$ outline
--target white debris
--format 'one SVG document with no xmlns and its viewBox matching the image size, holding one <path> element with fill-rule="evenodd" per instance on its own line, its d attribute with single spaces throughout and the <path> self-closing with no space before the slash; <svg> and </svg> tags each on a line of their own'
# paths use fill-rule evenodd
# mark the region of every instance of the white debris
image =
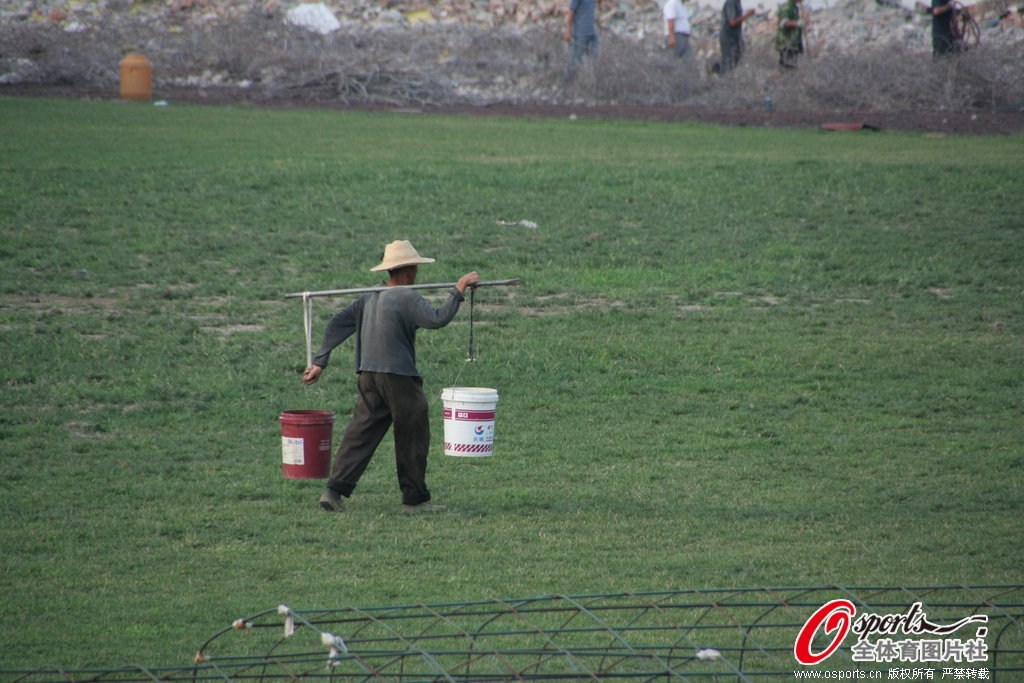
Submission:
<svg viewBox="0 0 1024 683">
<path fill-rule="evenodd" d="M 538 229 L 538 224 L 532 221 L 523 219 L 524 220 L 514 221 L 497 220 L 495 224 L 502 226 L 516 226 L 528 229 Z"/>
<path fill-rule="evenodd" d="M 333 634 L 324 631 L 321 635 L 321 641 L 323 645 L 328 646 L 332 649 L 332 657 L 338 656 L 338 653 L 346 653 L 348 652 L 346 644 L 342 638 Z"/>
<path fill-rule="evenodd" d="M 284 637 L 287 638 L 295 634 L 296 630 L 294 614 L 287 605 L 282 604 L 278 606 L 277 611 L 279 615 L 285 616 L 284 631 Z"/>
<path fill-rule="evenodd" d="M 322 3 L 309 3 L 299 5 L 289 10 L 286 15 L 286 22 L 293 25 L 298 26 L 323 35 L 327 35 L 339 29 L 341 24 L 330 9 Z"/>
</svg>

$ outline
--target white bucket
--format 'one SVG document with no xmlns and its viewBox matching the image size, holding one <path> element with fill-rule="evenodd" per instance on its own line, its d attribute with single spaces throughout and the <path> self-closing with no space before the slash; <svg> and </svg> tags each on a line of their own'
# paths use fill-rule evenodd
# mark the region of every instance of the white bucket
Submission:
<svg viewBox="0 0 1024 683">
<path fill-rule="evenodd" d="M 452 387 L 443 389 L 441 394 L 444 406 L 444 455 L 470 457 L 485 457 L 493 455 L 494 426 L 498 393 L 496 389 L 473 387 Z"/>
</svg>

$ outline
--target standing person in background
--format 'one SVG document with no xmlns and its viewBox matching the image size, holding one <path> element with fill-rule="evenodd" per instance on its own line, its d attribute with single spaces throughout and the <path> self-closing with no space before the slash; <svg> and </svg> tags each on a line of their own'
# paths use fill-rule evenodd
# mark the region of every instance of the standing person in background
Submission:
<svg viewBox="0 0 1024 683">
<path fill-rule="evenodd" d="M 720 32 L 720 46 L 721 52 L 720 73 L 727 73 L 739 65 L 743 49 L 742 24 L 756 13 L 753 9 L 743 11 L 741 0 L 725 0 L 722 10 L 722 20 Z"/>
<path fill-rule="evenodd" d="M 932 32 L 933 58 L 959 53 L 959 45 L 953 33 L 953 21 L 956 11 L 953 0 L 931 0 Z"/>
<path fill-rule="evenodd" d="M 663 14 L 667 37 L 667 44 L 677 57 L 684 58 L 690 54 L 690 41 L 691 29 L 688 12 L 683 4 L 684 0 L 667 0 L 663 7 Z"/>
<path fill-rule="evenodd" d="M 570 0 L 566 23 L 565 40 L 572 45 L 572 55 L 567 78 L 572 78 L 584 56 L 596 57 L 598 53 L 599 43 L 596 25 L 596 0 Z"/>
<path fill-rule="evenodd" d="M 430 438 L 427 400 L 423 390 L 423 380 L 416 366 L 415 340 L 417 328 L 437 329 L 446 326 L 458 312 L 466 290 L 480 281 L 477 272 L 464 274 L 450 291 L 444 305 L 435 309 L 413 289 L 420 264 L 433 263 L 434 259 L 421 256 L 408 240 L 399 240 L 386 245 L 381 265 L 370 268 L 371 272 L 389 272 L 385 290 L 366 294 L 332 317 L 326 328 L 320 350 L 304 373 L 303 382 L 312 384 L 318 381 L 334 348 L 354 334 L 358 395 L 351 418 L 335 456 L 325 490 L 319 500 L 320 507 L 329 512 L 341 512 L 387 431 L 393 427 L 396 466 L 404 513 L 440 512 L 446 508 L 433 503 L 425 479 Z"/>
<path fill-rule="evenodd" d="M 780 56 L 779 64 L 783 69 L 796 68 L 798 56 L 804 52 L 803 39 L 803 29 L 804 23 L 801 17 L 800 0 L 787 0 L 784 4 L 779 7 L 778 14 L 778 26 L 775 40 L 775 44 Z"/>
</svg>

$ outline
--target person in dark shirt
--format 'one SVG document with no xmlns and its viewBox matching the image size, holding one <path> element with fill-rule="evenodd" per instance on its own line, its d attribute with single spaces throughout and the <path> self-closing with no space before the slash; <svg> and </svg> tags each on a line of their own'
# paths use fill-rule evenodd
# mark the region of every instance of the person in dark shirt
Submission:
<svg viewBox="0 0 1024 683">
<path fill-rule="evenodd" d="M 450 291 L 445 304 L 435 309 L 414 290 L 406 286 L 415 284 L 419 264 L 432 263 L 434 259 L 420 256 L 410 242 L 402 240 L 386 245 L 382 262 L 372 272 L 388 271 L 386 289 L 365 294 L 333 317 L 326 327 L 322 344 L 312 363 L 304 372 L 303 381 L 310 385 L 318 381 L 333 349 L 355 334 L 355 357 L 359 395 L 331 467 L 330 478 L 318 504 L 327 511 L 341 512 L 389 428 L 393 428 L 397 472 L 403 512 L 436 512 L 444 510 L 444 506 L 432 503 L 425 479 L 430 438 L 427 400 L 423 390 L 423 381 L 416 366 L 415 337 L 418 328 L 436 329 L 446 326 L 456 315 L 467 289 L 480 281 L 477 272 L 464 274 Z"/>
<path fill-rule="evenodd" d="M 722 19 L 720 31 L 720 46 L 721 52 L 720 73 L 727 73 L 737 66 L 741 58 L 743 49 L 742 24 L 756 13 L 753 9 L 743 11 L 741 0 L 725 0 L 722 11 Z"/>
<path fill-rule="evenodd" d="M 953 33 L 953 21 L 956 10 L 953 0 L 931 0 L 932 26 L 932 38 L 933 56 L 938 57 L 953 54 L 959 52 L 959 45 Z"/>
</svg>

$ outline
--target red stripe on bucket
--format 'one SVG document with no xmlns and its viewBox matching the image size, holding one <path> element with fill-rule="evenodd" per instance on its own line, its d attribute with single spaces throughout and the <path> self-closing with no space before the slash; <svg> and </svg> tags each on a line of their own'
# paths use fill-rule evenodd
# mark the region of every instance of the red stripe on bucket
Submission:
<svg viewBox="0 0 1024 683">
<path fill-rule="evenodd" d="M 453 419 L 459 421 L 491 421 L 495 419 L 496 414 L 496 410 L 484 411 L 476 411 L 460 409 L 444 408 L 443 419 Z"/>
</svg>

